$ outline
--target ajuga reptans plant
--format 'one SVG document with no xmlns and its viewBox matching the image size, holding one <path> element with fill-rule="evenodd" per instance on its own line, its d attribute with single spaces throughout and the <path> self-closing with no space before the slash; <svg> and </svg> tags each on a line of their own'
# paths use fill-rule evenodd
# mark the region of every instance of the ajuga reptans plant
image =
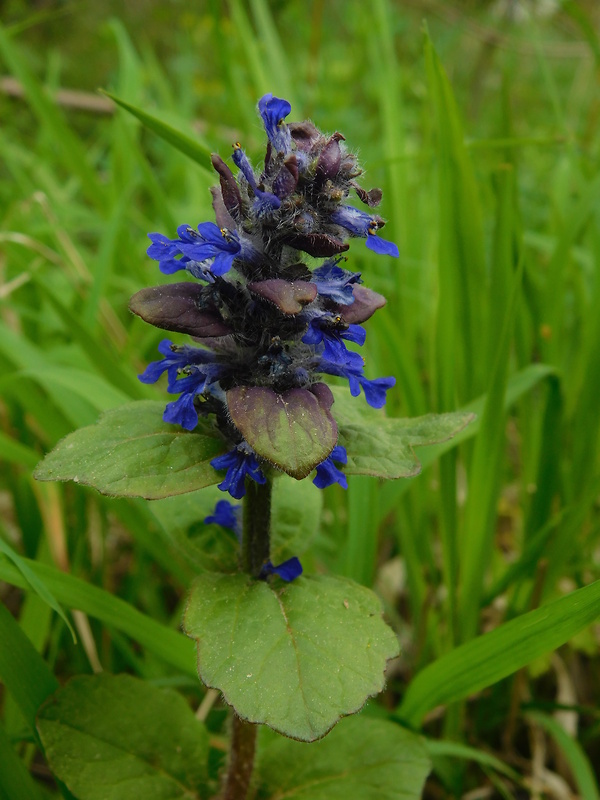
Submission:
<svg viewBox="0 0 600 800">
<path fill-rule="evenodd" d="M 366 334 L 362 325 L 386 300 L 362 284 L 361 275 L 346 268 L 347 239 L 361 236 L 370 250 L 385 256 L 398 256 L 397 246 L 377 235 L 385 221 L 370 210 L 382 200 L 380 189 L 365 190 L 357 181 L 363 172 L 339 132 L 325 136 L 311 122 L 285 123 L 292 106 L 268 93 L 257 104 L 268 138 L 264 162 L 255 169 L 239 142 L 233 145 L 232 159 L 237 175 L 218 154 L 211 157 L 221 185 L 211 189 L 216 222 L 201 222 L 196 228 L 183 223 L 173 239 L 159 233 L 148 234 L 152 243 L 147 252 L 167 275 L 185 270 L 194 280 L 145 289 L 133 296 L 130 307 L 141 318 L 162 329 L 188 334 L 200 345 L 176 344 L 165 338 L 158 347 L 164 358 L 149 365 L 139 380 L 152 384 L 166 371 L 169 392 L 180 396 L 166 407 L 163 420 L 193 431 L 200 416 L 212 415 L 231 449 L 211 462 L 214 469 L 227 471 L 219 487 L 238 500 L 246 494 L 246 477 L 262 485 L 273 467 L 301 479 L 317 468 L 313 482 L 322 489 L 336 482 L 347 488 L 346 477 L 338 465 L 346 464 L 346 451 L 338 444 L 333 397 L 322 377 L 329 375 L 347 378 L 353 397 L 362 392 L 368 405 L 378 409 L 385 404 L 387 391 L 396 381 L 391 376 L 372 380 L 365 377 L 363 357 L 346 346 L 347 341 L 363 346 Z M 291 411 L 292 423 L 312 430 L 320 445 L 308 459 L 277 453 L 257 441 L 254 422 L 257 415 L 266 416 L 267 438 L 277 439 L 281 407 Z M 369 211 L 350 205 L 351 195 Z"/>
<path fill-rule="evenodd" d="M 359 182 L 362 171 L 340 132 L 325 136 L 311 122 L 287 123 L 290 104 L 269 94 L 257 104 L 268 137 L 264 162 L 254 167 L 239 143 L 234 144 L 230 166 L 220 155 L 211 156 L 220 184 L 211 190 L 216 221 L 178 227 L 176 238 L 151 232 L 148 252 L 164 274 L 188 273 L 185 280 L 138 291 L 131 300 L 131 311 L 158 328 L 191 337 L 181 343 L 165 339 L 158 345 L 162 358 L 150 364 L 139 377 L 143 383 L 155 383 L 165 372 L 173 401 L 138 400 L 106 412 L 96 424 L 69 434 L 39 465 L 34 475 L 41 480 L 75 480 L 107 494 L 167 501 L 159 518 L 167 532 L 183 509 L 209 537 L 214 524 L 234 533 L 216 529 L 227 557 L 212 559 L 212 552 L 187 538 L 182 544 L 198 574 L 189 592 L 183 624 L 186 634 L 198 642 L 198 674 L 205 685 L 219 690 L 233 711 L 230 750 L 222 800 L 244 800 L 253 781 L 261 797 L 281 788 L 259 759 L 257 774 L 252 778 L 257 722 L 289 738 L 310 742 L 324 737 L 341 718 L 359 711 L 367 698 L 383 690 L 385 663 L 399 652 L 397 638 L 383 620 L 381 601 L 368 589 L 345 578 L 322 574 L 304 575 L 299 561 L 318 525 L 319 491 L 336 483 L 347 489 L 347 474 L 392 479 L 415 476 L 421 468 L 411 448 L 448 439 L 471 419 L 465 414 L 428 415 L 415 420 L 387 419 L 381 410 L 394 377 L 367 378 L 357 348 L 365 344 L 364 324 L 386 299 L 363 285 L 360 273 L 348 268 L 349 239 L 362 238 L 370 250 L 383 257 L 398 257 L 397 246 L 378 235 L 385 222 L 374 211 L 381 199 L 380 189 L 365 189 Z M 356 722 L 339 737 L 339 763 L 345 767 L 350 739 L 393 742 L 386 772 L 390 798 L 399 785 L 405 797 L 417 797 L 427 770 L 427 759 L 417 738 L 388 721 Z M 158 764 L 172 756 L 178 773 L 181 757 L 175 737 L 155 738 L 135 706 L 128 711 L 141 746 Z M 48 753 L 54 773 L 83 800 L 79 777 L 89 766 L 69 772 L 75 747 L 64 738 L 64 764 L 54 739 Z M 131 681 L 93 676 L 87 682 L 122 707 L 123 685 L 134 691 Z M 190 796 L 214 797 L 219 788 L 219 776 L 202 781 L 195 772 L 189 779 Z M 272 758 L 284 773 L 293 776 L 297 750 L 278 749 Z M 200 490 L 216 485 L 242 505 L 220 498 L 211 514 Z M 104 702 L 86 710 L 104 731 Z M 303 773 L 305 780 L 320 779 L 309 760 Z M 197 751 L 183 757 L 197 765 Z M 373 744 L 371 756 L 379 760 L 379 745 Z M 408 775 L 405 746 L 412 752 Z M 193 492 L 186 505 L 177 496 Z M 293 535 L 281 532 L 284 518 Z M 132 796 L 140 795 L 132 775 Z M 99 776 L 108 787 L 110 773 Z M 192 714 L 194 735 L 201 735 Z M 413 795 L 404 790 L 412 780 Z"/>
</svg>

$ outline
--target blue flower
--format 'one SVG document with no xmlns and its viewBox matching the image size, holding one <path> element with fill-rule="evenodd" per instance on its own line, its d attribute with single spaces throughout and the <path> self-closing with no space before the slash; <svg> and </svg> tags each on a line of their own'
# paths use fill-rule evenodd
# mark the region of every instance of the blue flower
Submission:
<svg viewBox="0 0 600 800">
<path fill-rule="evenodd" d="M 226 500 L 221 500 L 216 503 L 215 509 L 212 514 L 205 517 L 204 524 L 216 524 L 231 530 L 235 533 L 237 538 L 241 541 L 241 517 L 242 507 L 237 504 L 233 504 Z"/>
<path fill-rule="evenodd" d="M 383 224 L 383 220 L 351 206 L 341 206 L 331 214 L 330 221 L 348 230 L 352 235 L 365 238 L 367 247 L 375 253 L 399 257 L 398 247 L 393 243 L 376 236 L 376 232 Z"/>
<path fill-rule="evenodd" d="M 231 387 L 258 387 L 283 395 L 289 390 L 312 389 L 329 375 L 345 378 L 354 397 L 362 393 L 372 408 L 385 406 L 387 391 L 395 382 L 393 378 L 366 379 L 363 359 L 352 345 L 364 345 L 366 333 L 362 325 L 386 299 L 362 285 L 361 273 L 342 268 L 351 237 L 361 237 L 372 252 L 398 257 L 397 246 L 377 236 L 385 221 L 373 212 L 381 199 L 381 190 L 364 191 L 354 180 L 362 171 L 353 153 L 340 143 L 345 138 L 338 132 L 328 137 L 309 122 L 289 123 L 290 103 L 269 93 L 257 105 L 268 139 L 264 160 L 255 167 L 238 142 L 234 146 L 232 165 L 213 153 L 211 160 L 220 182 L 210 190 L 217 224 L 202 221 L 196 228 L 179 225 L 175 239 L 152 232 L 147 255 L 158 261 L 162 272 L 169 275 L 184 270 L 209 286 L 180 283 L 166 290 L 160 287 L 136 296 L 130 309 L 155 326 L 192 335 L 204 348 L 176 346 L 166 339 L 160 345 L 161 360 L 151 363 L 139 377 L 145 383 L 155 382 L 166 372 L 172 400 L 165 408 L 163 419 L 192 431 L 198 424 L 198 415 L 213 415 L 231 450 L 210 462 L 214 468 L 224 470 L 219 488 L 237 499 L 245 496 L 247 477 L 264 484 L 270 472 L 266 449 L 257 454 L 242 438 L 243 417 L 233 413 L 236 400 Z M 347 484 L 341 465 L 346 462 L 346 452 L 338 445 L 316 469 L 315 485 Z M 278 566 L 266 562 L 263 574 L 299 575 L 292 560 Z M 354 188 L 366 211 L 350 206 L 349 190 Z M 208 519 L 231 521 L 225 505 Z M 294 471 L 285 456 L 276 465 L 284 471 Z M 305 253 L 318 260 L 316 269 L 306 265 Z"/>
<path fill-rule="evenodd" d="M 322 354 L 324 359 L 336 363 L 346 363 L 348 351 L 342 340 L 352 341 L 360 346 L 364 344 L 366 336 L 365 330 L 357 324 L 344 324 L 340 318 L 328 313 L 324 313 L 311 319 L 307 331 L 301 340 L 306 344 L 317 345 L 323 344 Z"/>
<path fill-rule="evenodd" d="M 163 414 L 163 421 L 173 424 L 178 424 L 185 429 L 190 431 L 194 429 L 198 422 L 198 414 L 195 407 L 195 398 L 200 391 L 191 391 L 183 393 L 177 400 L 168 403 Z"/>
<path fill-rule="evenodd" d="M 348 357 L 345 363 L 338 363 L 322 358 L 317 367 L 318 371 L 348 379 L 351 395 L 357 397 L 363 389 L 367 403 L 374 408 L 382 408 L 386 402 L 386 391 L 395 385 L 395 377 L 389 377 L 370 380 L 363 376 L 362 360 L 358 354 L 347 352 Z"/>
<path fill-rule="evenodd" d="M 202 262 L 209 259 L 213 259 L 211 270 L 213 275 L 220 276 L 229 271 L 235 258 L 241 252 L 241 245 L 237 234 L 224 228 L 220 229 L 217 225 L 211 222 L 205 222 L 198 225 L 198 233 L 188 226 L 179 226 L 178 232 L 182 241 L 179 245 L 179 250 L 190 259 L 197 262 Z"/>
<path fill-rule="evenodd" d="M 353 376 L 349 376 L 349 383 L 352 396 L 358 396 L 362 387 L 367 403 L 372 407 L 377 409 L 381 408 L 385 405 L 387 398 L 387 391 L 395 385 L 396 381 L 395 377 L 387 377 L 370 380 L 362 376 L 356 376 L 353 380 Z"/>
<path fill-rule="evenodd" d="M 185 263 L 175 258 L 181 254 L 178 248 L 179 240 L 172 240 L 160 233 L 149 233 L 148 236 L 152 243 L 147 250 L 147 255 L 154 260 L 159 261 L 159 269 L 165 274 L 171 274 L 181 269 L 185 268 Z"/>
<path fill-rule="evenodd" d="M 168 389 L 169 393 L 181 393 L 178 399 L 167 404 L 163 416 L 165 422 L 181 425 L 185 430 L 192 430 L 197 426 L 198 416 L 195 406 L 195 397 L 205 390 L 208 378 L 207 374 L 198 368 L 189 368 L 185 368 L 193 371 L 185 377 L 169 383 Z"/>
<path fill-rule="evenodd" d="M 342 488 L 347 489 L 348 485 L 346 476 L 335 466 L 334 461 L 343 464 L 347 464 L 347 454 L 345 449 L 342 445 L 337 445 L 326 459 L 316 467 L 316 475 L 312 483 L 319 488 L 323 489 L 337 482 Z"/>
<path fill-rule="evenodd" d="M 214 458 L 210 463 L 215 470 L 228 469 L 225 478 L 217 487 L 223 491 L 227 491 L 236 499 L 240 499 L 246 494 L 245 483 L 246 474 L 259 484 L 263 484 L 267 481 L 260 468 L 256 455 L 252 452 L 246 452 L 248 445 L 242 443 L 224 455 Z"/>
<path fill-rule="evenodd" d="M 148 384 L 156 382 L 165 371 L 168 375 L 168 392 L 172 394 L 181 393 L 180 397 L 175 401 L 168 403 L 163 414 L 163 421 L 178 424 L 187 430 L 193 430 L 197 425 L 198 417 L 194 401 L 196 396 L 211 388 L 221 377 L 225 369 L 221 364 L 216 363 L 216 355 L 211 351 L 186 345 L 175 345 L 169 340 L 165 339 L 159 345 L 158 350 L 166 357 L 162 360 L 150 363 L 144 372 L 138 376 L 140 381 Z M 215 394 L 220 391 L 217 386 Z"/>
<path fill-rule="evenodd" d="M 233 145 L 234 149 L 232 157 L 235 164 L 242 173 L 246 180 L 253 190 L 256 189 L 256 181 L 253 169 L 245 153 L 240 144 L 237 142 Z"/>
<path fill-rule="evenodd" d="M 390 241 L 377 236 L 374 232 L 369 231 L 366 241 L 367 248 L 378 254 L 391 256 L 397 258 L 399 257 L 399 251 L 397 245 Z"/>
<path fill-rule="evenodd" d="M 254 189 L 255 199 L 253 206 L 254 212 L 258 218 L 271 215 L 281 207 L 281 201 L 275 194 Z"/>
<path fill-rule="evenodd" d="M 168 339 L 163 339 L 157 349 L 166 357 L 158 361 L 151 362 L 146 369 L 138 378 L 142 382 L 148 384 L 155 383 L 165 371 L 168 373 L 169 385 L 174 384 L 180 371 L 192 364 L 208 363 L 214 360 L 214 354 L 207 350 L 187 345 L 176 345 Z"/>
<path fill-rule="evenodd" d="M 347 270 L 340 268 L 335 261 L 329 261 L 312 271 L 311 281 L 316 284 L 319 295 L 328 297 L 335 303 L 339 305 L 349 305 L 354 302 L 353 285 L 360 282 L 361 273 L 353 273 Z"/>
<path fill-rule="evenodd" d="M 277 574 L 283 581 L 290 582 L 301 575 L 303 571 L 302 565 L 297 557 L 293 557 L 276 566 L 269 560 L 264 564 L 258 578 L 265 578 L 271 574 Z"/>
<path fill-rule="evenodd" d="M 281 205 L 281 201 L 275 194 L 258 189 L 256 179 L 253 170 L 245 153 L 238 142 L 234 144 L 233 161 L 243 174 L 253 191 L 255 198 L 253 205 L 254 212 L 259 218 L 270 214 L 279 209 Z"/>
<path fill-rule="evenodd" d="M 287 126 L 284 121 L 291 111 L 291 106 L 289 102 L 283 99 L 278 98 L 269 93 L 265 95 L 259 100 L 258 105 L 259 111 L 263 121 L 268 138 L 276 152 L 282 152 L 287 155 L 291 150 L 291 135 Z"/>
<path fill-rule="evenodd" d="M 155 260 L 159 261 L 159 268 L 162 273 L 169 275 L 184 269 L 188 271 L 195 277 L 213 283 L 214 279 L 210 272 L 211 262 L 207 260 L 201 262 L 193 261 L 187 256 L 182 255 L 180 247 L 182 239 L 171 240 L 159 233 L 151 233 L 147 236 L 153 242 L 147 250 L 148 256 Z M 179 227 L 187 229 L 188 225 Z"/>
<path fill-rule="evenodd" d="M 160 270 L 165 274 L 172 274 L 182 269 L 186 269 L 197 278 L 212 281 L 212 275 L 220 276 L 229 271 L 235 258 L 240 254 L 242 247 L 237 233 L 220 228 L 212 222 L 205 222 L 198 225 L 197 231 L 187 225 L 180 225 L 177 230 L 179 238 L 172 240 L 158 233 L 147 234 L 152 242 L 146 253 L 159 263 Z"/>
</svg>

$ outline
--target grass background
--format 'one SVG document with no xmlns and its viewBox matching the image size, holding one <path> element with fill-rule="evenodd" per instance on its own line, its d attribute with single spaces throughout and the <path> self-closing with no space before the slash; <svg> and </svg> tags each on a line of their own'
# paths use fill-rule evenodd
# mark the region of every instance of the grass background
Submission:
<svg viewBox="0 0 600 800">
<path fill-rule="evenodd" d="M 213 219 L 208 188 L 216 179 L 96 93 L 99 86 L 164 120 L 226 158 L 237 139 L 257 158 L 264 137 L 254 104 L 268 90 L 292 101 L 292 119 L 310 117 L 325 131 L 340 130 L 367 169 L 363 185 L 384 188 L 385 236 L 400 245 L 400 261 L 374 257 L 357 241 L 348 264 L 389 302 L 367 325 L 367 375 L 396 375 L 388 413 L 407 416 L 476 406 L 479 418 L 459 446 L 444 453 L 420 451 L 427 469 L 417 479 L 385 485 L 353 477 L 349 492 L 329 488 L 309 569 L 342 573 L 379 589 L 404 646 L 378 710 L 426 731 L 435 763 L 427 797 L 498 796 L 596 797 L 600 744 L 598 626 L 588 625 L 600 611 L 593 585 L 600 571 L 599 522 L 600 263 L 599 10 L 594 2 L 357 2 L 241 2 L 101 4 L 2 3 L 0 127 L 0 527 L 2 600 L 59 679 L 101 668 L 180 685 L 200 702 L 202 693 L 187 667 L 187 642 L 174 637 L 192 571 L 146 502 L 106 499 L 81 487 L 35 484 L 31 467 L 66 433 L 130 398 L 164 396 L 164 389 L 140 385 L 135 376 L 154 355 L 161 335 L 127 312 L 129 295 L 162 279 L 145 253 L 148 230 L 172 235 L 176 225 Z M 20 744 L 26 724 L 18 701 L 6 692 L 0 734 L 35 772 L 34 744 Z M 73 618 L 81 644 L 75 646 L 63 618 L 40 595 L 47 586 L 62 604 L 86 612 Z M 32 560 L 28 585 L 18 554 Z M 498 636 L 481 644 L 484 630 Z M 544 618 L 524 615 L 547 608 Z"/>
</svg>

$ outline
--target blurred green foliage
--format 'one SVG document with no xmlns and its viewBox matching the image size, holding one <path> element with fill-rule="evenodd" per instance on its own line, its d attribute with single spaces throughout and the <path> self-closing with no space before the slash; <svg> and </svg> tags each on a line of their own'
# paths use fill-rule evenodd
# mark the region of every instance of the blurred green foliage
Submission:
<svg viewBox="0 0 600 800">
<path fill-rule="evenodd" d="M 0 119 L 0 471 L 1 535 L 14 550 L 31 559 L 60 602 L 89 614 L 77 622 L 81 644 L 75 646 L 65 625 L 31 590 L 21 594 L 22 574 L 0 555 L 3 600 L 60 681 L 98 666 L 180 685 L 198 701 L 203 692 L 180 666 L 187 643 L 170 647 L 193 570 L 147 502 L 106 499 L 80 486 L 39 486 L 31 480 L 32 465 L 61 437 L 125 400 L 165 395 L 138 383 L 135 376 L 155 354 L 160 335 L 127 312 L 128 296 L 163 279 L 145 254 L 147 231 L 173 234 L 175 225 L 212 219 L 208 188 L 216 179 L 95 93 L 99 86 L 148 111 L 226 157 L 237 139 L 256 157 L 263 136 L 254 103 L 268 90 L 292 101 L 292 119 L 313 118 L 322 130 L 340 130 L 368 170 L 363 183 L 384 188 L 385 237 L 400 245 L 400 262 L 375 258 L 355 242 L 348 261 L 389 303 L 367 324 L 367 375 L 397 375 L 387 413 L 406 416 L 478 406 L 479 424 L 459 448 L 443 453 L 419 478 L 385 485 L 355 476 L 347 496 L 337 487 L 327 490 L 321 530 L 305 566 L 312 572 L 331 570 L 379 587 L 404 650 L 391 672 L 383 706 L 395 714 L 409 684 L 422 670 L 474 638 L 599 578 L 600 225 L 599 9 L 595 2 L 406 2 L 215 0 L 200 2 L 2 3 Z M 472 698 L 465 684 L 461 702 L 424 718 L 436 765 L 428 796 L 457 796 L 486 782 L 501 796 L 531 773 L 537 753 L 526 734 L 542 729 L 559 747 L 546 766 L 562 780 L 590 791 L 591 766 L 600 764 L 598 629 L 589 626 L 561 649 Z M 20 743 L 25 723 L 13 696 L 5 695 L 1 733 Z M 163 626 L 165 640 L 150 626 L 141 651 L 134 642 L 138 611 Z M 569 746 L 536 714 L 566 712 Z M 513 762 L 522 778 L 499 772 L 488 752 Z M 103 604 L 104 590 L 118 596 L 131 616 Z M 26 766 L 35 757 L 32 744 L 18 747 Z M 59 570 L 70 571 L 77 583 L 61 585 Z M 524 666 L 516 653 L 503 675 Z"/>
</svg>

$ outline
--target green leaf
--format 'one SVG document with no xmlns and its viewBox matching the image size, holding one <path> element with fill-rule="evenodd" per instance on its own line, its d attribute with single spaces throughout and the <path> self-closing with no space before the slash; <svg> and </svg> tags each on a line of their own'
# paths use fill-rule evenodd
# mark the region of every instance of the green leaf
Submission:
<svg viewBox="0 0 600 800">
<path fill-rule="evenodd" d="M 227 405 L 232 421 L 256 453 L 296 479 L 303 479 L 332 452 L 337 440 L 337 426 L 330 412 L 333 399 L 329 386 L 319 383 L 312 386 L 310 390 L 297 388 L 278 393 L 268 387 L 244 386 L 235 387 L 227 392 Z"/>
<path fill-rule="evenodd" d="M 96 424 L 78 430 L 65 437 L 44 459 L 35 470 L 34 477 L 40 480 L 69 480 L 94 487 L 103 494 L 118 496 L 139 496 L 149 499 L 157 499 L 188 492 L 217 483 L 221 478 L 208 462 L 224 451 L 225 442 L 209 421 L 200 419 L 197 429 L 191 433 L 161 420 L 165 404 L 159 401 L 137 401 L 104 413 Z"/>
<path fill-rule="evenodd" d="M 194 716 L 184 699 L 174 691 L 161 689 L 127 675 L 114 676 L 102 674 L 94 676 L 78 676 L 57 691 L 44 705 L 38 715 L 38 730 L 50 768 L 80 800 L 130 800 L 137 797 L 147 800 L 200 800 L 206 796 L 208 740 L 206 729 Z"/>
<path fill-rule="evenodd" d="M 294 555 L 299 556 L 310 548 L 313 540 L 318 533 L 323 502 L 323 492 L 309 480 L 298 481 L 283 474 L 275 480 L 273 486 L 271 534 L 271 561 L 276 564 Z"/>
<path fill-rule="evenodd" d="M 600 580 L 590 585 L 506 623 L 492 631 L 456 648 L 422 670 L 411 683 L 398 712 L 398 716 L 414 727 L 419 726 L 426 713 L 438 705 L 460 700 L 495 683 L 563 644 L 580 630 L 600 616 Z"/>
<path fill-rule="evenodd" d="M 418 800 L 431 766 L 421 738 L 389 721 L 358 717 L 345 720 L 325 739 L 307 748 L 301 743 L 273 737 L 260 748 L 257 766 L 258 780 L 257 800 L 325 800 L 411 800 Z"/>
<path fill-rule="evenodd" d="M 150 509 L 165 531 L 196 569 L 223 572 L 231 572 L 237 569 L 239 545 L 234 533 L 215 525 L 204 525 L 204 518 L 213 512 L 217 502 L 225 498 L 223 492 L 216 487 L 209 487 L 186 495 L 156 501 L 150 504 Z M 298 481 L 281 473 L 273 484 L 271 535 L 271 560 L 276 564 L 294 555 L 299 556 L 308 549 L 318 531 L 323 499 L 323 493 L 309 481 Z"/>
<path fill-rule="evenodd" d="M 348 462 L 344 469 L 345 474 L 369 475 L 389 479 L 395 479 L 416 476 L 421 470 L 421 466 L 413 451 L 413 447 L 435 444 L 450 439 L 468 425 L 476 417 L 470 412 L 457 412 L 441 414 L 431 414 L 414 418 L 388 418 L 380 411 L 366 407 L 351 396 L 347 389 L 333 388 L 335 403 L 332 409 L 339 427 L 339 443 L 345 447 L 348 455 Z"/>
<path fill-rule="evenodd" d="M 382 621 L 380 601 L 371 591 L 346 579 L 320 576 L 299 579 L 283 587 L 279 581 L 271 583 L 252 581 L 249 577 L 206 574 L 192 588 L 184 619 L 184 630 L 198 642 L 198 666 L 200 678 L 207 686 L 218 688 L 240 716 L 253 722 L 264 723 L 283 734 L 304 741 L 313 741 L 325 735 L 341 717 L 359 711 L 366 699 L 383 689 L 385 662 L 399 653 L 394 632 Z"/>
<path fill-rule="evenodd" d="M 209 571 L 232 572 L 237 570 L 239 545 L 234 533 L 217 525 L 204 523 L 205 517 L 213 513 L 217 502 L 225 497 L 224 493 L 214 485 L 185 495 L 156 500 L 149 505 L 150 510 L 171 540 L 198 572 Z"/>
<path fill-rule="evenodd" d="M 202 145 L 197 141 L 187 136 L 164 122 L 160 118 L 156 117 L 109 92 L 101 91 L 124 109 L 141 121 L 143 125 L 195 162 L 212 175 L 212 171 L 207 167 L 210 163 L 210 150 Z"/>
</svg>

